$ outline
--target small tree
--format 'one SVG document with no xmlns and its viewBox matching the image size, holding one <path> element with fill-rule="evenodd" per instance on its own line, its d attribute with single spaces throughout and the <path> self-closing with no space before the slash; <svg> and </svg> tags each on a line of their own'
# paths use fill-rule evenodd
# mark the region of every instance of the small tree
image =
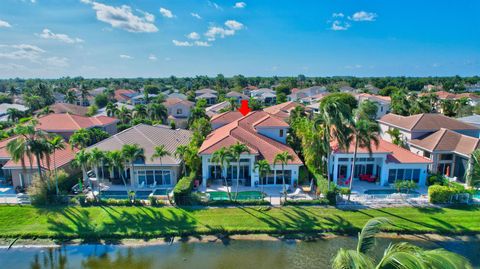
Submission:
<svg viewBox="0 0 480 269">
<path fill-rule="evenodd" d="M 286 152 L 279 153 L 275 156 L 274 163 L 275 166 L 277 162 L 281 163 L 282 171 L 282 186 L 285 202 L 287 201 L 287 193 L 285 183 L 285 165 L 287 165 L 289 161 L 293 161 L 293 156 L 288 153 L 290 152 L 284 151 Z"/>
<path fill-rule="evenodd" d="M 231 200 L 230 187 L 228 186 L 228 182 L 226 176 L 224 172 L 226 165 L 228 168 L 228 164 L 232 158 L 232 154 L 229 152 L 228 148 L 223 147 L 213 153 L 212 158 L 212 162 L 216 163 L 220 166 L 221 172 L 221 176 L 224 180 L 227 191 L 227 194 L 229 198 L 229 200 Z"/>
<path fill-rule="evenodd" d="M 259 176 L 261 188 L 262 193 L 263 193 L 263 189 L 264 181 L 262 183 L 262 178 L 265 178 L 270 171 L 270 164 L 265 160 L 260 160 L 255 163 L 255 170 L 259 172 Z"/>
</svg>

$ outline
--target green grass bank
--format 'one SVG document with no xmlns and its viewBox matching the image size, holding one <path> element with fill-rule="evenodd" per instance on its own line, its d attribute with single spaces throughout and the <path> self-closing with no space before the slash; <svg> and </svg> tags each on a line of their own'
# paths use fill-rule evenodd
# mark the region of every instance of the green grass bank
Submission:
<svg viewBox="0 0 480 269">
<path fill-rule="evenodd" d="M 90 239 L 135 238 L 151 238 L 175 235 L 199 235 L 223 233 L 228 234 L 250 234 L 265 233 L 269 234 L 330 232 L 340 234 L 355 234 L 369 218 L 382 216 L 388 218 L 395 224 L 386 226 L 384 232 L 396 232 L 404 234 L 419 233 L 456 234 L 480 234 L 480 207 L 430 208 L 415 208 L 411 207 L 355 210 L 342 210 L 334 208 L 312 207 L 296 207 L 292 206 L 279 208 L 256 207 L 195 209 L 183 208 L 127 207 L 55 207 L 41 208 L 29 206 L 0 206 L 0 237 L 9 238 Z"/>
</svg>

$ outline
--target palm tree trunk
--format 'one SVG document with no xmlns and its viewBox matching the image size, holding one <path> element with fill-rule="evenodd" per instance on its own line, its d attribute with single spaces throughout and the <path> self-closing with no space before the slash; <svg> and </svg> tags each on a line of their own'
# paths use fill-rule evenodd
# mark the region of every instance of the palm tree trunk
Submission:
<svg viewBox="0 0 480 269">
<path fill-rule="evenodd" d="M 285 183 L 285 177 L 284 172 L 285 172 L 284 168 L 284 164 L 282 162 L 282 182 L 283 188 L 284 198 L 284 202 L 288 201 L 287 200 L 287 195 Z"/>
<path fill-rule="evenodd" d="M 221 173 L 223 180 L 224 178 L 225 186 L 226 184 L 227 195 L 229 199 L 229 201 L 233 200 L 231 199 L 231 195 L 230 190 L 228 185 L 228 181 L 226 177 L 224 172 L 224 168 L 222 164 L 221 167 Z"/>
<path fill-rule="evenodd" d="M 118 169 L 118 172 L 124 184 L 126 192 L 127 192 L 127 198 L 129 195 L 129 193 L 126 181 L 124 177 L 123 173 L 120 168 L 121 167 L 116 168 Z"/>
<path fill-rule="evenodd" d="M 327 178 L 327 191 L 331 190 L 330 189 L 330 168 L 329 164 L 330 158 L 330 151 L 328 151 L 327 154 L 326 168 Z"/>
<path fill-rule="evenodd" d="M 101 178 L 102 184 L 104 180 L 104 163 L 102 159 L 101 164 L 101 170 L 102 174 Z"/>
<path fill-rule="evenodd" d="M 240 163 L 239 165 L 240 158 L 238 158 L 237 161 L 237 177 L 236 188 L 235 201 L 237 201 L 238 194 L 239 184 L 239 179 L 240 175 L 239 177 L 240 173 L 239 174 L 240 167 Z"/>
<path fill-rule="evenodd" d="M 55 177 L 56 191 L 56 195 L 59 195 L 58 178 L 57 171 L 56 162 L 55 155 L 56 151 L 54 150 L 53 149 L 54 165 L 54 171 Z"/>
<path fill-rule="evenodd" d="M 353 180 L 355 173 L 355 167 L 356 159 L 358 148 L 358 140 L 356 137 L 354 152 L 352 164 L 351 173 L 350 177 L 349 188 L 349 189 L 351 193 Z M 348 199 L 349 201 L 350 199 L 350 194 L 349 192 Z"/>
<path fill-rule="evenodd" d="M 47 187 L 48 190 L 50 190 L 50 185 L 48 181 L 49 180 L 44 179 L 41 166 L 41 162 L 38 153 L 36 156 L 37 167 L 40 179 L 43 180 L 45 180 Z"/>
</svg>

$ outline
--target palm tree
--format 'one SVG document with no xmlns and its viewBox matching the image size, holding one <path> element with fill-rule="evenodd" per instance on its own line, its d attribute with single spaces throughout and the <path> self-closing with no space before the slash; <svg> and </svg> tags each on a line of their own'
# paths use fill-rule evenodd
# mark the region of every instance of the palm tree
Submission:
<svg viewBox="0 0 480 269">
<path fill-rule="evenodd" d="M 165 149 L 165 145 L 154 146 L 154 152 L 151 157 L 151 161 L 154 161 L 155 159 L 159 159 L 160 165 L 161 166 L 162 166 L 162 162 L 161 159 L 166 156 L 171 156 L 171 153 Z"/>
<path fill-rule="evenodd" d="M 107 116 L 112 117 L 116 116 L 118 111 L 117 105 L 111 102 L 108 102 L 106 106 L 106 108 Z"/>
<path fill-rule="evenodd" d="M 176 150 L 174 154 L 174 156 L 182 161 L 182 167 L 180 173 L 183 174 L 185 173 L 186 175 L 185 165 L 186 167 L 186 159 L 188 152 L 189 149 L 187 145 L 180 145 Z"/>
<path fill-rule="evenodd" d="M 132 117 L 132 113 L 131 112 L 127 107 L 123 106 L 117 111 L 117 116 L 123 124 L 127 124 Z"/>
<path fill-rule="evenodd" d="M 332 268 L 337 269 L 379 269 L 396 268 L 400 269 L 421 268 L 451 269 L 472 268 L 471 264 L 463 257 L 457 254 L 442 249 L 426 250 L 405 242 L 390 244 L 384 252 L 380 260 L 377 263 L 372 255 L 372 252 L 376 244 L 375 236 L 380 230 L 381 225 L 389 223 L 388 219 L 384 218 L 373 218 L 368 221 L 358 235 L 358 241 L 356 250 L 352 250 L 341 248 L 332 261 Z"/>
<path fill-rule="evenodd" d="M 92 194 L 93 192 L 93 187 L 90 181 L 89 180 L 87 173 L 87 166 L 89 163 L 90 157 L 90 153 L 85 151 L 86 150 L 82 149 L 78 152 L 77 152 L 73 161 L 73 164 L 76 166 L 81 168 L 82 172 L 82 177 L 84 182 L 87 181 L 92 189 Z"/>
<path fill-rule="evenodd" d="M 85 87 L 82 85 L 84 84 L 80 85 L 80 93 L 82 101 L 82 105 L 86 105 L 87 103 L 87 97 L 90 96 L 89 90 Z"/>
<path fill-rule="evenodd" d="M 13 140 L 9 141 L 6 147 L 7 151 L 11 157 L 14 162 L 20 162 L 21 164 L 23 175 L 26 175 L 26 167 L 25 163 L 27 157 L 28 158 L 30 166 L 30 170 L 32 170 L 32 155 L 29 149 L 28 145 L 23 138 L 18 138 Z"/>
<path fill-rule="evenodd" d="M 335 137 L 337 143 L 339 148 L 348 148 L 349 143 L 348 138 L 347 125 L 351 120 L 351 112 L 348 105 L 337 101 L 329 101 L 321 104 L 320 108 L 321 110 L 319 115 L 316 119 L 314 125 L 317 131 L 321 133 L 322 148 L 326 149 L 327 154 L 325 161 L 328 185 L 328 189 L 330 189 L 330 170 L 328 164 L 332 152 L 331 145 L 332 138 Z"/>
<path fill-rule="evenodd" d="M 246 153 L 250 153 L 250 151 L 248 147 L 244 144 L 237 142 L 237 143 L 229 147 L 229 151 L 232 156 L 232 160 L 233 158 L 237 163 L 237 176 L 236 189 L 235 200 L 237 199 L 238 195 L 239 182 L 240 172 L 240 160 L 241 154 Z"/>
<path fill-rule="evenodd" d="M 285 151 L 281 153 L 278 153 L 275 157 L 274 161 L 274 165 L 276 165 L 278 162 L 281 163 L 282 171 L 282 186 L 285 202 L 287 201 L 287 193 L 285 183 L 285 171 L 284 166 L 288 164 L 289 161 L 293 161 L 293 157 L 289 152 Z"/>
<path fill-rule="evenodd" d="M 55 185 L 56 183 L 56 192 L 57 196 L 59 194 L 58 179 L 57 173 L 56 158 L 56 151 L 65 149 L 65 143 L 62 137 L 60 136 L 55 136 L 50 140 L 48 141 L 50 145 L 50 150 L 52 151 L 54 163 Z"/>
<path fill-rule="evenodd" d="M 117 150 L 115 150 L 107 153 L 108 162 L 109 162 L 112 167 L 112 171 L 116 168 L 119 175 L 122 180 L 122 181 L 124 185 L 128 196 L 129 192 L 123 171 L 124 169 L 124 165 L 125 161 L 124 156 L 121 151 Z"/>
<path fill-rule="evenodd" d="M 90 131 L 82 128 L 74 132 L 73 136 L 72 134 L 69 140 L 70 143 L 72 148 L 75 147 L 82 149 L 86 148 L 90 144 L 92 140 L 91 138 Z"/>
<path fill-rule="evenodd" d="M 259 172 L 259 176 L 261 188 L 261 192 L 263 193 L 263 186 L 265 181 L 262 181 L 262 178 L 266 179 L 265 178 L 270 171 L 270 164 L 265 160 L 260 160 L 256 162 L 255 165 L 254 169 Z"/>
<path fill-rule="evenodd" d="M 377 122 L 369 120 L 363 119 L 358 119 L 352 123 L 351 130 L 352 134 L 350 139 L 355 142 L 353 158 L 351 169 L 351 173 L 350 177 L 349 188 L 351 191 L 355 172 L 355 166 L 358 149 L 359 147 L 366 148 L 371 155 L 372 151 L 372 141 L 377 147 L 379 143 L 379 137 L 380 128 Z"/>
<path fill-rule="evenodd" d="M 468 186 L 472 188 L 480 188 L 480 149 L 477 149 L 471 154 L 465 176 L 467 185 Z"/>
<path fill-rule="evenodd" d="M 143 119 L 147 117 L 147 113 L 146 106 L 142 104 L 136 104 L 133 110 L 133 116 L 134 118 Z"/>
<path fill-rule="evenodd" d="M 226 188 L 227 190 L 227 194 L 229 198 L 229 200 L 231 200 L 230 187 L 228 186 L 228 182 L 224 171 L 225 166 L 227 166 L 230 161 L 232 157 L 232 155 L 228 148 L 222 147 L 213 153 L 212 158 L 212 162 L 216 163 L 220 166 L 221 172 L 221 176 L 225 183 Z"/>
<path fill-rule="evenodd" d="M 391 137 L 392 141 L 392 143 L 398 146 L 404 147 L 402 146 L 404 145 L 401 136 L 401 132 L 396 128 L 392 128 L 386 131 L 386 133 Z"/>
<path fill-rule="evenodd" d="M 47 115 L 55 112 L 49 107 L 51 106 L 47 106 L 43 108 L 38 114 L 38 116 Z"/>
<path fill-rule="evenodd" d="M 102 159 L 103 159 L 105 155 L 103 151 L 102 151 L 97 148 L 93 148 L 90 152 L 89 157 L 89 162 L 90 164 L 94 169 L 95 174 L 98 181 L 100 181 L 99 172 L 99 167 L 102 163 Z"/>
<path fill-rule="evenodd" d="M 138 146 L 140 145 L 137 144 L 127 144 L 123 145 L 122 150 L 121 150 L 125 160 L 130 164 L 131 170 L 131 183 L 134 183 L 135 173 L 135 161 L 140 158 L 145 158 L 144 151 L 144 149 Z"/>
<path fill-rule="evenodd" d="M 70 104 L 74 104 L 78 99 L 75 92 L 76 91 L 70 90 L 66 92 L 65 97 L 65 102 L 66 102 Z"/>
<path fill-rule="evenodd" d="M 15 108 L 8 108 L 6 112 L 7 114 L 7 118 L 9 121 L 16 122 L 21 118 L 24 116 L 24 112 L 21 111 Z"/>
<path fill-rule="evenodd" d="M 167 108 L 162 104 L 156 103 L 151 103 L 147 105 L 147 113 L 151 120 L 157 120 L 162 122 L 162 123 L 166 121 L 166 119 L 168 116 Z"/>
<path fill-rule="evenodd" d="M 235 111 L 237 109 L 238 105 L 237 100 L 234 98 L 230 98 L 227 100 L 229 104 L 229 110 L 231 111 Z"/>
</svg>

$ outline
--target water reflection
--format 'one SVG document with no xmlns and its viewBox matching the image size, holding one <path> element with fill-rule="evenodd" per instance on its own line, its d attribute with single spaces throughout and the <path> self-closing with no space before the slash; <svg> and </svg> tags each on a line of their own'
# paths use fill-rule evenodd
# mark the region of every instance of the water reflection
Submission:
<svg viewBox="0 0 480 269">
<path fill-rule="evenodd" d="M 112 268 L 146 269 L 153 268 L 173 268 L 177 269 L 188 268 L 224 268 L 233 269 L 256 268 L 261 269 L 266 268 L 287 269 L 298 268 L 329 268 L 331 259 L 340 247 L 355 248 L 356 239 L 348 237 L 339 237 L 334 239 L 319 239 L 313 242 L 275 241 L 244 241 L 230 240 L 227 245 L 222 240 L 206 243 L 175 243 L 171 245 L 165 245 L 133 247 L 110 245 L 91 245 L 65 246 L 58 248 L 22 248 L 0 251 L 0 268 L 60 269 L 67 268 L 81 268 L 85 269 Z M 475 268 L 480 268 L 480 256 L 480 244 L 479 240 L 465 241 L 455 241 L 436 243 L 416 240 L 408 242 L 427 248 L 437 248 L 441 247 L 465 256 L 474 264 Z M 379 254 L 392 240 L 380 239 L 378 246 Z"/>
</svg>

